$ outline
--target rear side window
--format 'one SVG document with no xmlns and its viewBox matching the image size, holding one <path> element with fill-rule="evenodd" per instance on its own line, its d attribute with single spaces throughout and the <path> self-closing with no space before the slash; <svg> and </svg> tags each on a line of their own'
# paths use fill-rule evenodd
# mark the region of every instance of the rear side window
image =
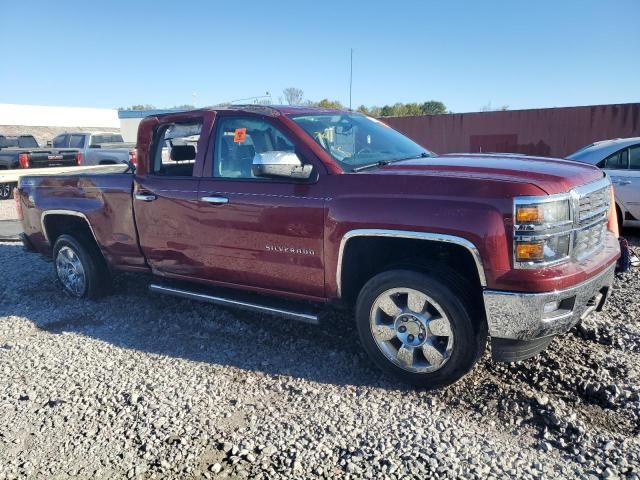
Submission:
<svg viewBox="0 0 640 480">
<path fill-rule="evenodd" d="M 628 169 L 629 165 L 628 150 L 624 149 L 611 155 L 604 160 L 597 165 L 601 168 L 610 169 L 617 169 L 615 170 L 624 169 Z"/>
<path fill-rule="evenodd" d="M 630 168 L 634 170 L 640 170 L 640 145 L 636 145 L 636 146 L 630 148 Z"/>
<path fill-rule="evenodd" d="M 84 146 L 84 135 L 71 135 L 70 138 L 69 144 L 70 148 L 83 148 Z"/>
<path fill-rule="evenodd" d="M 56 137 L 55 137 L 52 142 L 52 146 L 55 148 L 65 148 L 69 146 L 68 144 L 69 136 L 67 135 L 60 135 Z"/>
<path fill-rule="evenodd" d="M 100 135 L 93 135 L 91 139 L 91 145 L 97 145 L 107 143 L 122 143 L 124 138 L 120 135 L 115 134 L 113 135 L 106 135 L 102 134 Z"/>
<path fill-rule="evenodd" d="M 160 125 L 154 133 L 154 143 L 151 173 L 158 175 L 176 177 L 192 177 L 197 153 L 197 146 L 202 128 L 202 121 L 185 123 L 175 123 Z"/>
</svg>

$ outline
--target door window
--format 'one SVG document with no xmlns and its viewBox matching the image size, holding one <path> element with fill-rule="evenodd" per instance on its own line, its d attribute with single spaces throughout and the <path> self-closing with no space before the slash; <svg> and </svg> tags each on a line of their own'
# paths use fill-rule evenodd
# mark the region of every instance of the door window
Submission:
<svg viewBox="0 0 640 480">
<path fill-rule="evenodd" d="M 275 151 L 295 152 L 295 148 L 292 142 L 277 128 L 265 120 L 251 117 L 223 117 L 217 122 L 214 152 L 214 176 L 225 178 L 270 180 L 263 177 L 256 177 L 251 170 L 255 154 Z"/>
<path fill-rule="evenodd" d="M 70 148 L 83 148 L 84 146 L 84 135 L 71 135 L 70 138 L 69 144 Z"/>
<path fill-rule="evenodd" d="M 630 148 L 630 154 L 629 158 L 630 162 L 629 164 L 629 168 L 635 170 L 640 170 L 640 145 L 636 145 L 636 146 Z"/>
<path fill-rule="evenodd" d="M 156 130 L 154 136 L 154 147 L 151 173 L 157 175 L 177 177 L 189 177 L 193 176 L 193 170 L 195 163 L 197 152 L 198 143 L 202 128 L 202 122 L 175 123 L 160 125 Z"/>
<path fill-rule="evenodd" d="M 599 167 L 607 169 L 613 169 L 617 170 L 622 169 L 628 169 L 629 162 L 628 155 L 628 150 L 624 149 L 611 155 L 604 160 L 598 164 Z"/>
<path fill-rule="evenodd" d="M 64 148 L 68 147 L 68 142 L 69 136 L 67 135 L 60 135 L 56 137 L 55 137 L 52 142 L 52 146 L 55 148 Z"/>
</svg>

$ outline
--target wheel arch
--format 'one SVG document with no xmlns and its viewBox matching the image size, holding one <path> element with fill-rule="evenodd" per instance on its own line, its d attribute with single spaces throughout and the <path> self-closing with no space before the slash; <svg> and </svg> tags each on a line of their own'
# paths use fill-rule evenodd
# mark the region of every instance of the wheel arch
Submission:
<svg viewBox="0 0 640 480">
<path fill-rule="evenodd" d="M 418 251 L 422 260 L 432 260 L 430 256 L 434 254 L 455 259 L 458 263 L 462 262 L 468 273 L 473 273 L 475 277 L 472 281 L 482 287 L 486 287 L 486 276 L 479 250 L 475 244 L 464 238 L 458 236 L 438 233 L 395 230 L 369 229 L 358 229 L 347 232 L 341 240 L 339 249 L 336 276 L 337 296 L 348 300 L 357 296 L 357 292 L 370 276 L 390 268 L 407 267 L 403 263 L 416 257 L 411 255 Z M 366 255 L 376 263 L 363 273 L 352 274 L 350 266 L 361 256 L 353 253 L 365 249 L 373 249 Z M 398 250 L 400 246 L 403 250 L 402 254 L 388 253 L 392 249 Z M 420 270 L 427 265 L 415 264 L 415 270 Z M 381 252 L 385 253 L 381 259 L 374 255 Z"/>
<path fill-rule="evenodd" d="M 41 219 L 41 225 L 43 234 L 46 240 L 52 248 L 57 238 L 63 234 L 83 233 L 96 244 L 99 251 L 101 251 L 94 231 L 89 220 L 85 214 L 76 211 L 55 209 L 42 212 Z"/>
</svg>

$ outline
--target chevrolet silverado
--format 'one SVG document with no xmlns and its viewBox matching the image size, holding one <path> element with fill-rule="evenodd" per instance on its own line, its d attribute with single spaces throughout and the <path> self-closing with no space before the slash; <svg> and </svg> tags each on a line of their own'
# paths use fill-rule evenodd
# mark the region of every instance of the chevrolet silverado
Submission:
<svg viewBox="0 0 640 480">
<path fill-rule="evenodd" d="M 384 372 L 420 387 L 437 388 L 453 383 L 470 370 L 488 346 L 496 361 L 518 361 L 535 355 L 593 311 L 602 309 L 612 285 L 616 261 L 620 254 L 611 207 L 610 179 L 595 167 L 569 161 L 518 156 L 480 155 L 437 156 L 379 121 L 354 112 L 300 107 L 233 106 L 145 117 L 138 128 L 138 169 L 116 165 L 107 173 L 28 176 L 20 178 L 17 202 L 24 229 L 23 246 L 51 257 L 57 279 L 69 296 L 95 298 L 107 292 L 114 271 L 143 272 L 153 274 L 150 291 L 317 323 L 331 307 L 353 312 L 362 347 Z"/>
</svg>

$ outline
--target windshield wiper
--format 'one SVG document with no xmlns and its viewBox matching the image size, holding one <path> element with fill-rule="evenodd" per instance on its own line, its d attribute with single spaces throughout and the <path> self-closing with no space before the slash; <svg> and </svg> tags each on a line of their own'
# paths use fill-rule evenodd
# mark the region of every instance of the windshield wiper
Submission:
<svg viewBox="0 0 640 480">
<path fill-rule="evenodd" d="M 422 152 L 421 154 L 398 159 L 388 160 L 383 160 L 376 162 L 355 167 L 351 170 L 354 172 L 357 172 L 371 168 L 384 166 L 393 163 L 408 160 L 420 158 L 427 158 L 431 156 L 426 152 Z"/>
</svg>

